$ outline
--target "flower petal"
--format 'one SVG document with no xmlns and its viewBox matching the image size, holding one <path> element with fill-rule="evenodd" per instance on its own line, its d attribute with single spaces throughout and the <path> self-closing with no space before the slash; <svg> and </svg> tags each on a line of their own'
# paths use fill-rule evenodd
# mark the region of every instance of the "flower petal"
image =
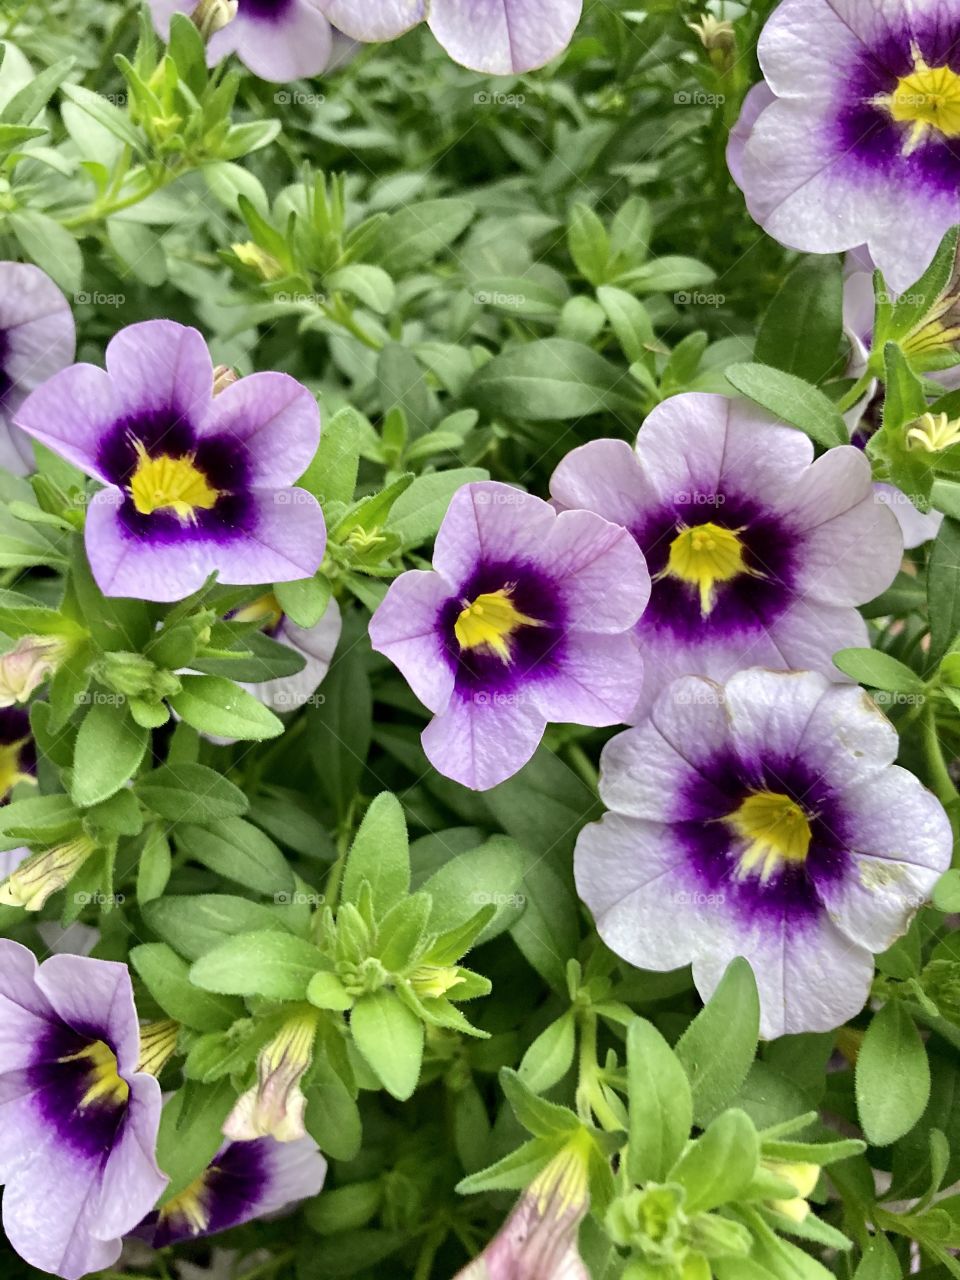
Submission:
<svg viewBox="0 0 960 1280">
<path fill-rule="evenodd" d="M 455 693 L 442 713 L 434 717 L 422 734 L 422 745 L 429 760 L 440 773 L 474 790 L 487 790 L 513 775 L 533 756 L 547 724 L 544 714 L 524 694 L 501 695 L 478 692 L 465 694 Z"/>
<path fill-rule="evenodd" d="M 509 485 L 496 482 L 475 482 L 464 486 L 454 494 L 436 538 L 433 566 L 456 590 L 473 572 L 479 560 L 486 563 L 521 559 L 539 560 L 538 550 L 550 535 L 556 518 L 554 510 L 542 500 Z"/>
<path fill-rule="evenodd" d="M 634 625 L 646 606 L 651 590 L 650 577 L 643 555 L 630 533 L 589 511 L 567 511 L 560 514 L 555 521 L 543 550 L 544 564 L 560 584 L 569 627 L 588 632 L 622 632 Z"/>
<path fill-rule="evenodd" d="M 107 478 L 99 464 L 100 441 L 121 414 L 120 404 L 108 374 L 92 365 L 77 364 L 56 374 L 31 394 L 14 414 L 15 424 L 94 478 L 106 482 Z"/>
<path fill-rule="evenodd" d="M 248 13 L 242 4 L 235 18 L 210 38 L 207 50 L 208 65 L 214 65 L 234 51 L 247 67 L 264 81 L 283 83 L 315 76 L 327 68 L 332 49 L 332 31 L 316 0 L 291 0 L 289 6 L 278 14 Z"/>
<path fill-rule="evenodd" d="M 149 320 L 128 326 L 118 332 L 107 346 L 105 360 L 122 414 L 140 417 L 156 413 L 168 414 L 173 421 L 185 420 L 195 424 L 202 418 L 212 397 L 213 367 L 206 343 L 198 330 L 167 320 Z"/>
<path fill-rule="evenodd" d="M 441 712 L 449 703 L 455 681 L 455 670 L 445 649 L 439 623 L 440 610 L 450 597 L 450 588 L 439 574 L 431 571 L 412 570 L 403 574 L 393 582 L 369 623 L 369 634 L 373 649 L 389 658 L 399 669 L 418 698 L 430 711 Z"/>
<path fill-rule="evenodd" d="M 439 42 L 455 61 L 474 70 L 489 74 L 508 74 L 528 71 L 541 67 L 564 50 L 572 38 L 581 14 L 581 0 L 473 0 L 466 4 L 461 0 L 431 0 L 429 7 L 429 26 Z"/>
<path fill-rule="evenodd" d="M 201 436 L 229 436 L 242 443 L 249 467 L 248 483 L 252 488 L 279 489 L 296 481 L 312 461 L 320 440 L 320 413 L 313 394 L 294 378 L 280 372 L 259 372 L 239 379 L 214 398 L 199 428 Z"/>
</svg>

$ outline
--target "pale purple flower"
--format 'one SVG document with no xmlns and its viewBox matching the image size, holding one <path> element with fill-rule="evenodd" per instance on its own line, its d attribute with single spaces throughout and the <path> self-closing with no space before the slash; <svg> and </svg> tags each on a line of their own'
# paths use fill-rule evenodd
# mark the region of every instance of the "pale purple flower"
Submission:
<svg viewBox="0 0 960 1280">
<path fill-rule="evenodd" d="M 320 505 L 307 491 L 291 487 L 314 457 L 321 424 L 315 399 L 306 388 L 286 374 L 262 371 L 240 379 L 213 397 L 213 366 L 204 340 L 196 330 L 165 320 L 153 320 L 123 328 L 106 347 L 106 370 L 80 363 L 54 376 L 28 398 L 17 414 L 17 424 L 106 486 L 93 497 L 86 520 L 85 542 L 92 573 L 104 594 L 160 601 L 176 601 L 197 590 L 214 570 L 222 583 L 240 585 L 297 580 L 313 576 L 323 557 L 326 533 Z"/>
<path fill-rule="evenodd" d="M 583 0 L 390 0 L 319 0 L 324 12 L 336 27 L 355 39 L 371 42 L 394 39 L 422 21 L 427 21 L 434 36 L 454 61 L 476 71 L 492 74 L 511 74 L 539 68 L 563 51 L 571 40 L 580 17 Z"/>
<path fill-rule="evenodd" d="M 635 716 L 645 713 L 655 695 L 675 676 L 700 673 L 722 681 L 747 664 L 778 669 L 816 669 L 837 680 L 831 656 L 841 648 L 868 645 L 867 627 L 854 606 L 871 600 L 892 582 L 901 561 L 902 541 L 895 518 L 874 496 L 869 463 L 853 445 L 834 448 L 814 462 L 812 442 L 803 432 L 776 423 L 760 409 L 716 395 L 686 392 L 662 403 L 645 420 L 634 450 L 619 440 L 596 440 L 574 450 L 559 464 L 551 483 L 551 494 L 562 508 L 592 510 L 630 530 L 646 556 L 653 580 L 650 602 L 636 628 L 646 673 Z"/>
<path fill-rule="evenodd" d="M 70 1280 L 112 1266 L 120 1254 L 122 1234 L 134 1228 L 151 1209 L 166 1184 L 154 1156 L 161 1106 L 157 1079 L 138 1070 L 139 1029 L 128 970 L 123 964 L 59 954 L 38 965 L 31 951 L 9 940 L 0 940 L 0 1180 L 5 1184 L 2 1207 L 4 1232 L 13 1248 L 32 1265 Z"/>
<path fill-rule="evenodd" d="M 34 459 L 30 441 L 14 426 L 13 418 L 24 398 L 50 376 L 69 365 L 74 358 L 76 342 L 75 326 L 70 306 L 62 292 L 42 270 L 31 264 L 0 262 L 0 465 L 21 476 L 34 469 Z"/>
<path fill-rule="evenodd" d="M 866 244 L 892 290 L 903 291 L 923 274 L 947 229 L 960 220 L 960 75 L 955 52 L 960 34 L 960 7 L 952 0 L 891 0 L 881 5 L 868 0 L 783 0 L 761 32 L 757 53 L 772 100 L 758 114 L 739 159 L 735 152 L 731 168 L 753 215 L 769 234 L 791 248 L 828 254 Z M 761 96 L 748 95 L 744 110 L 755 112 Z"/>
<path fill-rule="evenodd" d="M 208 30 L 207 61 L 212 67 L 233 52 L 256 75 L 267 81 L 282 83 L 315 76 L 326 69 L 331 59 L 334 33 L 322 12 L 321 0 L 233 0 L 201 0 L 200 7 L 192 0 L 148 0 L 156 28 L 166 39 L 173 13 L 200 14 L 199 25 Z"/>
<path fill-rule="evenodd" d="M 323 1186 L 328 1164 L 310 1137 L 284 1143 L 265 1137 L 254 1141 L 226 1142 L 203 1173 L 185 1189 L 172 1197 L 144 1222 L 138 1232 L 157 1248 L 223 1231 L 253 1219 L 277 1212 L 318 1194 Z"/>
<path fill-rule="evenodd" d="M 342 621 L 339 605 L 335 598 L 331 598 L 320 621 L 308 628 L 297 626 L 282 610 L 273 595 L 234 615 L 234 619 L 255 616 L 251 611 L 255 609 L 267 610 L 265 632 L 272 639 L 292 649 L 304 659 L 304 667 L 294 675 L 278 677 L 258 683 L 248 683 L 244 686 L 270 709 L 281 714 L 293 711 L 308 704 L 327 675 L 340 638 Z"/>
<path fill-rule="evenodd" d="M 436 539 L 433 571 L 408 570 L 393 583 L 369 625 L 372 647 L 392 659 L 434 718 L 423 733 L 423 749 L 437 770 L 473 789 L 487 789 L 510 776 L 532 757 L 549 720 L 599 726 L 620 723 L 632 709 L 643 666 L 630 632 L 646 603 L 651 585 L 642 554 L 625 531 L 585 510 L 559 514 L 544 501 L 501 483 L 481 482 L 464 486 L 454 495 Z"/>
<path fill-rule="evenodd" d="M 900 936 L 951 860 L 951 825 L 940 803 L 912 774 L 894 764 L 898 748 L 897 732 L 859 688 L 832 684 L 819 673 L 740 671 L 723 686 L 696 676 L 678 680 L 662 693 L 646 721 L 610 740 L 601 757 L 600 795 L 610 812 L 583 830 L 576 845 L 575 874 L 579 893 L 593 913 L 600 935 L 614 952 L 639 967 L 660 972 L 692 963 L 695 985 L 706 1000 L 733 958 L 744 955 L 752 965 L 760 991 L 762 1036 L 828 1030 L 858 1013 L 868 995 L 874 956 Z"/>
</svg>

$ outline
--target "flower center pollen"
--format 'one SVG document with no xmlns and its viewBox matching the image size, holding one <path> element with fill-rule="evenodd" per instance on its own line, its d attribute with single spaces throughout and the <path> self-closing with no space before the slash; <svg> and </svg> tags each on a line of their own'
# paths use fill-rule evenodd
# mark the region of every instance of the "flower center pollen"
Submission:
<svg viewBox="0 0 960 1280">
<path fill-rule="evenodd" d="M 783 864 L 801 864 L 806 860 L 811 840 L 811 829 L 807 815 L 797 803 L 785 794 L 760 790 L 748 796 L 726 820 L 733 832 L 747 842 L 738 862 L 737 876 L 742 879 L 755 872 L 759 872 L 760 881 L 765 884 Z"/>
<path fill-rule="evenodd" d="M 895 121 L 911 125 L 903 147 L 903 153 L 908 155 L 922 143 L 932 130 L 947 138 L 960 137 L 960 76 L 947 65 L 929 67 L 915 46 L 913 50 L 914 70 L 899 78 L 893 92 L 875 99 L 876 104 L 887 109 Z"/>
<path fill-rule="evenodd" d="M 729 529 L 710 522 L 690 527 L 681 525 L 670 546 L 668 564 L 659 576 L 670 575 L 696 587 L 699 593 L 702 616 L 707 616 L 716 604 L 716 584 L 732 581 L 742 574 L 763 576 L 750 568 L 744 561 L 744 545 L 738 536 L 744 529 Z"/>
<path fill-rule="evenodd" d="M 58 1060 L 62 1062 L 81 1062 L 88 1067 L 87 1087 L 79 1103 L 80 1110 L 84 1110 L 91 1105 L 102 1104 L 118 1107 L 125 1105 L 129 1096 L 129 1085 L 119 1075 L 116 1055 L 104 1041 L 97 1040 L 78 1052 Z"/>
<path fill-rule="evenodd" d="M 494 592 L 480 594 L 471 602 L 465 601 L 454 627 L 455 636 L 462 650 L 477 650 L 494 654 L 504 663 L 512 662 L 511 638 L 523 626 L 543 626 L 541 622 L 520 612 L 512 600 L 513 585 L 509 585 Z"/>
<path fill-rule="evenodd" d="M 196 465 L 192 454 L 175 457 L 165 454 L 150 457 L 141 443 L 136 442 L 138 463 L 130 482 L 130 492 L 136 509 L 140 514 L 149 515 L 158 510 L 172 509 L 180 520 L 186 522 L 195 519 L 196 510 L 212 508 L 221 494 L 209 484 L 205 475 Z"/>
</svg>

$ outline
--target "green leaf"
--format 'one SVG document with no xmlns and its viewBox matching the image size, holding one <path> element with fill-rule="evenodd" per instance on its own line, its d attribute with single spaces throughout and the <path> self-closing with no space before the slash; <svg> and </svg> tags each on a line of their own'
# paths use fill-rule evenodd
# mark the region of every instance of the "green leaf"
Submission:
<svg viewBox="0 0 960 1280">
<path fill-rule="evenodd" d="M 562 1080 L 572 1066 L 575 1050 L 575 1022 L 572 1010 L 567 1010 L 545 1028 L 528 1047 L 519 1066 L 518 1075 L 522 1083 L 535 1093 L 543 1093 Z"/>
<path fill-rule="evenodd" d="M 367 640 L 357 642 L 345 631 L 339 652 L 323 685 L 324 703 L 308 706 L 306 713 L 308 749 L 322 791 L 334 808 L 339 818 L 344 820 L 351 810 L 369 750 L 372 725 L 372 699 L 366 665 Z"/>
<path fill-rule="evenodd" d="M 156 826 L 149 830 L 140 855 L 137 872 L 137 898 L 141 906 L 161 896 L 166 888 L 172 869 L 172 861 L 169 841 L 164 833 Z"/>
<path fill-rule="evenodd" d="M 568 1108 L 539 1097 L 533 1091 L 514 1071 L 504 1067 L 500 1073 L 500 1083 L 514 1113 L 521 1125 L 536 1137 L 547 1137 L 558 1133 L 567 1135 L 581 1128 L 581 1122 L 575 1113 Z"/>
<path fill-rule="evenodd" d="M 515 841 L 503 836 L 494 836 L 478 848 L 451 858 L 420 887 L 433 898 L 433 909 L 430 919 L 430 930 L 440 933 L 454 929 L 472 919 L 480 908 L 490 905 L 496 907 L 496 913 L 478 941 L 487 941 L 510 926 L 524 908 L 524 896 L 520 890 L 526 857 Z"/>
<path fill-rule="evenodd" d="M 947 871 L 941 876 L 934 887 L 933 894 L 933 904 L 939 910 L 947 914 L 952 914 L 960 911 L 960 869 L 953 868 Z"/>
<path fill-rule="evenodd" d="M 379 314 L 387 315 L 394 304 L 395 286 L 389 274 L 382 268 L 368 264 L 349 264 L 324 277 L 324 285 L 332 291 L 344 291 L 351 294 L 371 310 Z"/>
<path fill-rule="evenodd" d="M 78 84 L 65 84 L 63 88 L 64 95 L 78 106 L 87 114 L 135 152 L 141 152 L 144 148 L 144 138 L 134 126 L 125 112 L 104 97 Z"/>
<path fill-rule="evenodd" d="M 242 934 L 222 943 L 195 962 L 190 971 L 190 980 L 203 989 L 225 994 L 258 995 L 279 1000 L 304 1000 L 311 979 L 316 972 L 330 967 L 321 952 L 309 942 L 287 933 L 268 931 Z"/>
<path fill-rule="evenodd" d="M 341 1012 L 350 1009 L 353 1003 L 353 999 L 346 990 L 338 977 L 333 972 L 317 972 L 311 979 L 307 989 L 307 1000 L 317 1008 Z"/>
<path fill-rule="evenodd" d="M 465 397 L 468 402 L 492 415 L 501 415 L 511 420 L 524 419 L 531 421 L 566 420 L 604 411 L 636 412 L 637 404 L 630 381 L 619 368 L 586 346 L 560 338 L 548 338 L 506 348 L 479 369 L 466 388 Z"/>
<path fill-rule="evenodd" d="M 76 294 L 80 288 L 83 266 L 81 250 L 74 236 L 51 217 L 34 209 L 17 209 L 6 214 L 10 227 L 28 257 L 51 277 L 69 297 Z"/>
<path fill-rule="evenodd" d="M 686 1190 L 685 1210 L 692 1215 L 710 1210 L 737 1200 L 752 1181 L 757 1171 L 760 1151 L 758 1135 L 750 1119 L 742 1110 L 730 1109 L 714 1119 L 700 1138 L 690 1146 L 670 1171 L 669 1180 L 680 1183 Z"/>
<path fill-rule="evenodd" d="M 437 199 L 418 202 L 393 213 L 380 225 L 371 257 L 375 257 L 381 267 L 394 276 L 405 275 L 429 262 L 456 240 L 472 219 L 474 207 L 462 199 Z"/>
<path fill-rule="evenodd" d="M 224 817 L 213 828 L 189 824 L 178 824 L 176 831 L 177 843 L 182 850 L 220 875 L 265 896 L 271 896 L 278 902 L 286 901 L 294 888 L 293 874 L 280 849 L 266 834 L 241 817 Z"/>
<path fill-rule="evenodd" d="M 627 1169 L 630 1180 L 636 1183 L 650 1181 L 663 1182 L 684 1148 L 693 1122 L 693 1097 L 684 1068 L 659 1031 L 644 1018 L 636 1018 L 629 1026 L 627 1036 L 627 1075 L 630 1102 L 629 1113 L 630 1125 Z"/>
<path fill-rule="evenodd" d="M 910 1015 L 899 1001 L 891 1001 L 874 1016 L 865 1034 L 857 1059 L 855 1077 L 857 1107 L 861 1125 L 868 1140 L 877 1147 L 890 1145 L 909 1131 L 922 1115 L 930 1095 L 931 1079 L 926 1050 Z"/>
<path fill-rule="evenodd" d="M 284 931 L 285 927 L 280 913 L 269 907 L 238 897 L 222 894 L 201 894 L 189 896 L 169 896 L 142 904 L 142 913 L 149 927 L 187 959 L 196 959 L 217 947 L 227 938 L 257 930 L 272 929 Z"/>
<path fill-rule="evenodd" d="M 361 1119 L 356 1102 L 340 1075 L 328 1061 L 325 1054 L 317 1053 L 303 1085 L 303 1091 L 306 1097 L 305 1127 L 324 1152 L 333 1159 L 348 1161 L 355 1159 L 361 1144 Z"/>
<path fill-rule="evenodd" d="M 403 810 L 395 795 L 384 791 L 373 800 L 365 815 L 348 854 L 343 877 L 342 896 L 344 901 L 357 904 L 363 883 L 369 884 L 376 916 L 381 916 L 407 893 L 410 881 L 409 843 Z"/>
<path fill-rule="evenodd" d="M 350 1027 L 356 1047 L 386 1090 L 393 1096 L 402 1101 L 410 1097 L 415 1089 L 419 1078 L 423 1051 L 424 1031 L 422 1023 L 392 991 L 384 988 L 357 1000 L 350 1016 Z"/>
<path fill-rule="evenodd" d="M 135 722 L 126 706 L 96 699 L 81 723 L 75 744 L 73 778 L 71 793 L 75 803 L 81 807 L 94 805 L 112 795 L 132 776 L 142 761 L 150 736 L 149 731 Z"/>
<path fill-rule="evenodd" d="M 643 304 L 626 291 L 612 286 L 601 286 L 597 291 L 597 298 L 605 312 L 622 350 L 630 362 L 641 362 L 649 352 L 649 344 L 654 344 L 655 336 L 652 321 L 647 310 Z"/>
<path fill-rule="evenodd" d="M 199 1031 L 227 1030 L 237 1018 L 244 1016 L 244 1006 L 238 999 L 203 992 L 190 983 L 188 966 L 166 943 L 136 945 L 129 953 L 129 960 L 154 999 L 169 1016 L 189 1027 Z"/>
<path fill-rule="evenodd" d="M 249 803 L 243 791 L 215 770 L 199 764 L 184 763 L 173 766 L 168 764 L 143 775 L 137 781 L 135 791 L 140 800 L 157 815 L 171 822 L 186 821 L 197 823 L 206 823 L 241 815 L 247 811 Z"/>
<path fill-rule="evenodd" d="M 819 385 L 836 368 L 842 329 L 842 273 L 840 259 L 835 255 L 811 255 L 802 259 L 789 273 L 768 308 L 759 329 L 755 349 L 755 360 Z"/>
<path fill-rule="evenodd" d="M 161 1199 L 163 1204 L 191 1184 L 212 1161 L 223 1142 L 222 1126 L 237 1097 L 237 1090 L 228 1078 L 207 1086 L 191 1080 L 167 1101 L 162 1112 L 156 1150 L 157 1162 L 170 1179 Z"/>
<path fill-rule="evenodd" d="M 833 659 L 835 665 L 843 672 L 861 684 L 884 691 L 922 693 L 925 687 L 923 680 L 905 664 L 888 654 L 873 649 L 857 648 L 847 648 L 837 652 Z"/>
<path fill-rule="evenodd" d="M 763 407 L 783 422 L 800 428 L 816 443 L 825 448 L 849 443 L 849 434 L 842 418 L 832 401 L 822 392 L 808 382 L 793 375 L 760 363 L 738 363 L 727 367 L 724 373 L 729 382 L 743 394 Z"/>
<path fill-rule="evenodd" d="M 489 472 L 481 468 L 468 467 L 451 469 L 418 477 L 395 502 L 387 518 L 385 528 L 398 536 L 404 548 L 416 547 L 434 536 L 439 528 L 454 493 L 465 484 L 489 479 Z"/>
<path fill-rule="evenodd" d="M 570 254 L 578 271 L 591 284 L 598 285 L 604 280 L 610 256 L 610 246 L 607 231 L 597 214 L 585 204 L 577 202 L 571 209 L 567 238 Z"/>
<path fill-rule="evenodd" d="M 261 740 L 277 736 L 283 732 L 283 723 L 251 694 L 223 676 L 205 675 L 184 675 L 181 691 L 169 699 L 170 706 L 188 724 L 202 732 L 239 740 Z"/>
<path fill-rule="evenodd" d="M 72 57 L 67 57 L 42 70 L 12 96 L 0 112 L 0 119 L 3 123 L 27 125 L 32 124 L 77 61 Z"/>
<path fill-rule="evenodd" d="M 927 593 L 930 621 L 930 659 L 937 662 L 951 646 L 960 632 L 960 521 L 947 517 L 941 525 L 930 555 L 927 584 Z"/>
<path fill-rule="evenodd" d="M 744 1081 L 755 1054 L 759 1035 L 759 997 L 753 971 L 745 959 L 739 957 L 731 962 L 712 996 L 678 1041 L 675 1051 L 689 1078 L 693 1098 L 695 1123 L 703 1125 L 717 1115 L 733 1098 Z"/>
</svg>

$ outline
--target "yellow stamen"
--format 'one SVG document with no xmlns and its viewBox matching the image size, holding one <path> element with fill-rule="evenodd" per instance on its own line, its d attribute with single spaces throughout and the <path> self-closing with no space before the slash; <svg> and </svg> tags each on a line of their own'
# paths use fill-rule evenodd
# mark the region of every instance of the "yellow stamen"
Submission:
<svg viewBox="0 0 960 1280">
<path fill-rule="evenodd" d="M 81 1110 L 98 1103 L 120 1106 L 126 1104 L 129 1096 L 129 1084 L 119 1076 L 116 1056 L 105 1042 L 97 1040 L 78 1052 L 58 1059 L 62 1063 L 89 1060 L 89 1084 L 79 1104 Z"/>
<path fill-rule="evenodd" d="M 275 627 L 283 620 L 284 612 L 274 593 L 268 592 L 232 614 L 229 620 L 240 623 L 255 622 L 264 626 L 268 629 Z"/>
<path fill-rule="evenodd" d="M 960 137 L 960 76 L 947 65 L 929 67 L 915 44 L 912 51 L 915 66 L 910 73 L 899 78 L 893 92 L 873 99 L 874 104 L 885 108 L 895 121 L 910 125 L 902 150 L 907 156 L 916 149 L 933 130 L 945 138 Z"/>
<path fill-rule="evenodd" d="M 192 1235 L 198 1235 L 208 1228 L 210 1217 L 207 1201 L 208 1191 L 207 1181 L 210 1174 L 218 1171 L 214 1165 L 203 1172 L 183 1190 L 160 1207 L 158 1214 L 160 1223 L 172 1217 L 181 1219 L 187 1226 Z"/>
<path fill-rule="evenodd" d="M 716 584 L 732 581 L 743 573 L 760 578 L 764 575 L 745 564 L 744 546 L 739 536 L 743 528 L 729 529 L 711 522 L 690 527 L 682 525 L 671 543 L 667 567 L 657 577 L 672 576 L 696 587 L 699 593 L 701 613 L 705 618 L 716 604 Z"/>
<path fill-rule="evenodd" d="M 543 627 L 541 622 L 520 612 L 512 602 L 513 585 L 508 585 L 498 590 L 478 595 L 472 602 L 464 601 L 463 608 L 456 621 L 454 629 L 456 638 L 462 650 L 477 650 L 492 653 L 505 663 L 512 661 L 510 641 L 517 630 L 524 626 Z"/>
<path fill-rule="evenodd" d="M 20 764 L 20 753 L 27 741 L 26 737 L 13 743 L 0 746 L 0 800 L 5 799 L 14 786 L 20 782 L 25 781 L 36 783 L 36 779 L 22 770 Z"/>
<path fill-rule="evenodd" d="M 940 451 L 960 443 L 960 419 L 951 420 L 945 412 L 936 415 L 927 412 L 913 422 L 906 431 L 907 448 L 920 449 L 932 453 Z"/>
<path fill-rule="evenodd" d="M 807 856 L 811 840 L 811 829 L 806 813 L 796 802 L 786 795 L 769 791 L 759 791 L 750 795 L 725 820 L 737 835 L 748 842 L 739 859 L 737 874 L 741 879 L 759 869 L 761 883 L 766 883 L 782 864 L 802 864 Z"/>
<path fill-rule="evenodd" d="M 160 509 L 172 509 L 180 520 L 185 522 L 194 519 L 196 510 L 212 508 L 221 494 L 209 484 L 205 475 L 195 464 L 192 453 L 177 458 L 163 453 L 152 458 L 138 440 L 135 445 L 139 462 L 130 482 L 130 492 L 137 511 L 147 516 Z"/>
</svg>

